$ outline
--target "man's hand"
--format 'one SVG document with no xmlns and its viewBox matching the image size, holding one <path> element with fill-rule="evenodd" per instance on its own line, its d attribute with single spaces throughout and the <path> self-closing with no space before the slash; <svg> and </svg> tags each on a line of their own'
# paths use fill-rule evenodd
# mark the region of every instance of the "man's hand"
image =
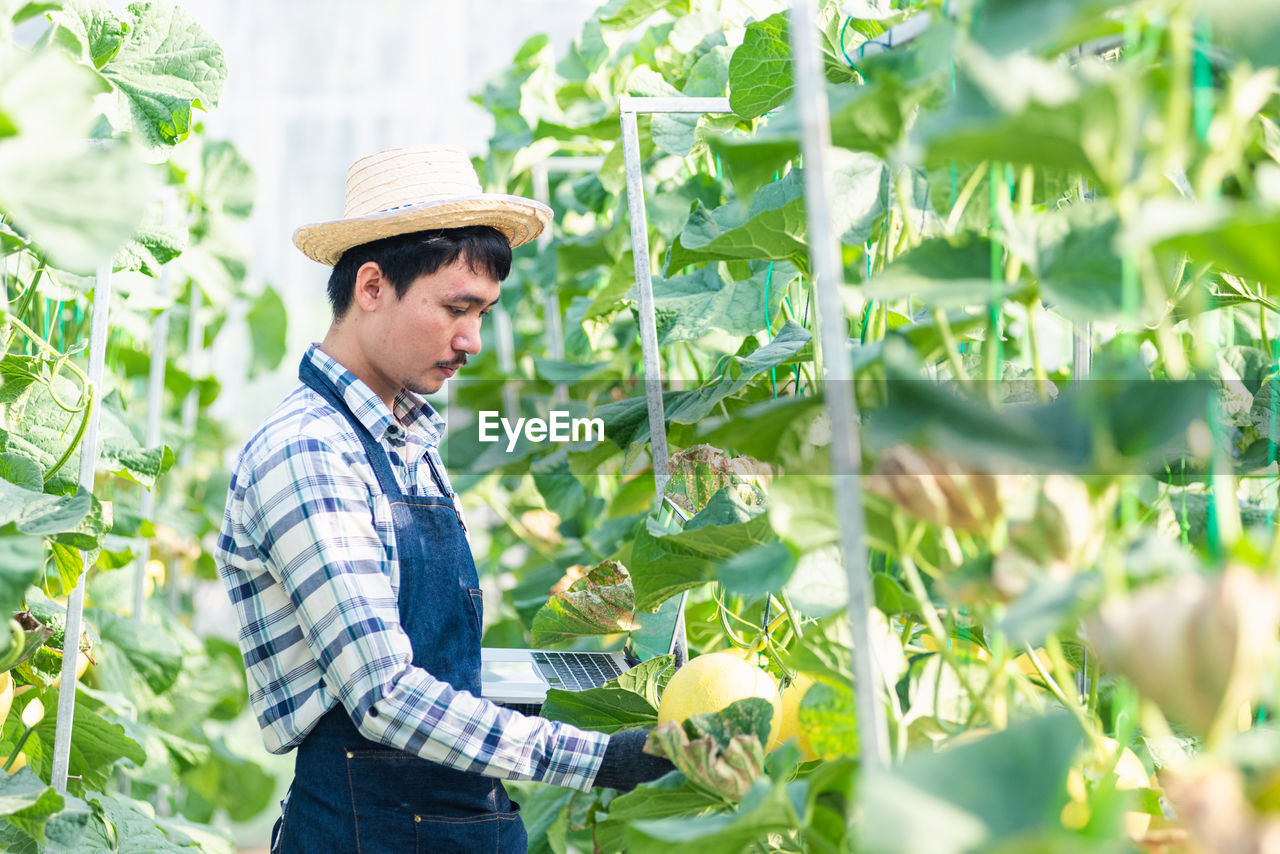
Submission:
<svg viewBox="0 0 1280 854">
<path fill-rule="evenodd" d="M 641 783 L 658 779 L 676 768 L 666 759 L 644 753 L 643 748 L 649 734 L 648 729 L 635 729 L 617 732 L 611 735 L 600 768 L 593 785 L 599 787 L 610 787 L 624 792 L 630 791 Z"/>
</svg>

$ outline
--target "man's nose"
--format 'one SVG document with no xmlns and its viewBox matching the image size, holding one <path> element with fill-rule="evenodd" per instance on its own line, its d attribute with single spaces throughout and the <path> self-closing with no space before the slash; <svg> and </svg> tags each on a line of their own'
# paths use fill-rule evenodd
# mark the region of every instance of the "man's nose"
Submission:
<svg viewBox="0 0 1280 854">
<path fill-rule="evenodd" d="M 479 354 L 482 346 L 480 329 L 481 325 L 478 317 L 472 321 L 469 317 L 466 324 L 460 332 L 453 337 L 452 345 L 455 350 L 473 355 Z"/>
</svg>

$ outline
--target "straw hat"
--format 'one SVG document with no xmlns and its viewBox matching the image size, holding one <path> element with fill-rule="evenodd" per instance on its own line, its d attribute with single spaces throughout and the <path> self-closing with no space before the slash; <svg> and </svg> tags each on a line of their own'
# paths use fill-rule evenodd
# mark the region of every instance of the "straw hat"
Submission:
<svg viewBox="0 0 1280 854">
<path fill-rule="evenodd" d="M 513 248 L 534 240 L 551 219 L 551 209 L 538 201 L 511 195 L 483 193 L 473 165 L 460 147 L 431 145 L 386 150 L 357 160 L 348 171 L 344 216 L 340 219 L 306 225 L 294 231 L 293 242 L 308 257 L 332 267 L 347 249 L 382 238 L 425 230 L 489 224 L 504 234 Z"/>
</svg>

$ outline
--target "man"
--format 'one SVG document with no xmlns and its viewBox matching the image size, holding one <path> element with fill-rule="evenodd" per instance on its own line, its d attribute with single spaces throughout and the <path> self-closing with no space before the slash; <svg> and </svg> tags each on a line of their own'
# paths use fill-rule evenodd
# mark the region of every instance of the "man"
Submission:
<svg viewBox="0 0 1280 854">
<path fill-rule="evenodd" d="M 626 789 L 667 772 L 671 764 L 642 753 L 644 730 L 610 736 L 515 713 L 479 698 L 482 601 L 458 503 L 437 450 L 443 422 L 421 395 L 435 392 L 480 349 L 481 320 L 495 305 L 515 247 L 534 238 L 549 221 L 551 210 L 530 199 L 483 193 L 469 161 L 459 149 L 435 146 L 387 151 L 356 162 L 349 171 L 345 218 L 300 228 L 293 241 L 308 257 L 333 266 L 328 288 L 334 319 L 323 342 L 308 349 L 300 367 L 300 382 L 248 442 L 234 472 L 217 553 L 219 569 L 241 622 L 240 640 L 253 704 L 269 751 L 297 750 L 295 776 L 273 833 L 272 852 L 525 852 L 526 832 L 499 779 L 536 780 L 585 790 L 596 785 Z"/>
</svg>

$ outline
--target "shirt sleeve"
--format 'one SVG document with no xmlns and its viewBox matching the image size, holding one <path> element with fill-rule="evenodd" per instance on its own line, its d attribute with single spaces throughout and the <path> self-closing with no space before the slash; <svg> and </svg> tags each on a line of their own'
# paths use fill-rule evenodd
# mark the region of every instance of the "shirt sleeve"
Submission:
<svg viewBox="0 0 1280 854">
<path fill-rule="evenodd" d="M 246 533 L 263 557 L 272 578 L 284 588 L 294 608 L 304 640 L 320 668 L 325 689 L 342 703 L 360 733 L 370 740 L 456 769 L 506 779 L 528 779 L 584 790 L 590 788 L 601 762 L 609 736 L 505 709 L 452 686 L 413 664 L 411 642 L 399 621 L 397 597 L 386 571 L 387 554 L 375 528 L 369 488 L 352 466 L 362 463 L 308 436 L 292 436 L 257 468 L 244 493 Z"/>
</svg>

